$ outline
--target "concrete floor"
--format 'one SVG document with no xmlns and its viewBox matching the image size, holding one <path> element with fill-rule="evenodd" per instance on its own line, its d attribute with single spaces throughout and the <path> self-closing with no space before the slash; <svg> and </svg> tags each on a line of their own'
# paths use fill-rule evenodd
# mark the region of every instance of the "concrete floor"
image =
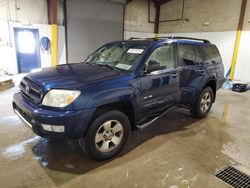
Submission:
<svg viewBox="0 0 250 188">
<path fill-rule="evenodd" d="M 212 175 L 216 170 L 230 164 L 234 165 L 239 169 L 250 174 L 250 98 L 250 91 L 241 94 L 230 91 L 222 90 L 218 92 L 217 99 L 208 117 L 202 120 L 194 119 L 184 110 L 177 110 L 171 112 L 143 131 L 132 135 L 128 144 L 121 154 L 116 158 L 110 161 L 100 162 L 92 161 L 81 153 L 75 141 L 71 140 L 51 140 L 43 139 L 35 135 L 27 128 L 22 123 L 14 114 L 11 107 L 12 94 L 18 89 L 16 87 L 0 93 L 1 108 L 0 109 L 0 187 L 12 187 L 130 187 L 168 187 L 172 188 L 189 187 L 195 187 L 199 188 L 208 187 L 231 187 Z M 225 115 L 223 119 L 223 111 Z"/>
</svg>

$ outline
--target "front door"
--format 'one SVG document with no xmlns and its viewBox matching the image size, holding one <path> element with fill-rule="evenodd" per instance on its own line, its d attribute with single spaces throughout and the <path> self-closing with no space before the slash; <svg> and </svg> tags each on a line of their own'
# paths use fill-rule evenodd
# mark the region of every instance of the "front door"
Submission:
<svg viewBox="0 0 250 188">
<path fill-rule="evenodd" d="M 160 63 L 160 69 L 147 74 L 141 78 L 141 89 L 143 96 L 142 108 L 142 112 L 144 115 L 148 115 L 159 112 L 165 109 L 170 105 L 176 102 L 176 99 L 179 88 L 179 79 L 178 70 L 176 69 L 175 56 L 175 50 L 174 45 L 167 44 L 162 46 L 160 46 L 154 50 L 148 59 L 145 65 L 145 67 L 150 60 L 156 61 Z"/>
<path fill-rule="evenodd" d="M 35 69 L 40 68 L 40 62 L 39 43 L 39 36 L 38 29 L 15 28 L 14 28 L 14 32 L 16 49 L 17 60 L 18 68 L 18 73 L 30 72 L 31 70 Z"/>
</svg>

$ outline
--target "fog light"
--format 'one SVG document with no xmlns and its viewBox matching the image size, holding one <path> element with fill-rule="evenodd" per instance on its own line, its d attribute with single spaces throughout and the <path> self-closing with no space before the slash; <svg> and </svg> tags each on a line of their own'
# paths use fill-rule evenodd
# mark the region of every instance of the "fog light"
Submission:
<svg viewBox="0 0 250 188">
<path fill-rule="evenodd" d="M 65 131 L 65 127 L 64 126 L 60 126 L 52 125 L 52 128 L 53 132 L 64 132 Z"/>
<path fill-rule="evenodd" d="M 60 133 L 65 131 L 65 127 L 61 125 L 54 125 L 42 124 L 42 128 L 46 131 L 55 132 L 59 132 Z"/>
<path fill-rule="evenodd" d="M 43 124 L 42 125 L 43 129 L 47 131 L 51 131 L 52 132 L 53 131 L 51 125 Z"/>
</svg>

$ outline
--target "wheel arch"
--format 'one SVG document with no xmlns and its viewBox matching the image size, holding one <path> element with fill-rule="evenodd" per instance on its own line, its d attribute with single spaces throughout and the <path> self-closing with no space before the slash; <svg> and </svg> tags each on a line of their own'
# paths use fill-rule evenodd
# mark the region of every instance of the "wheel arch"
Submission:
<svg viewBox="0 0 250 188">
<path fill-rule="evenodd" d="M 117 110 L 123 112 L 128 118 L 130 122 L 130 130 L 133 131 L 136 129 L 135 111 L 134 106 L 131 101 L 121 101 L 119 102 L 114 102 L 106 104 L 104 104 L 96 108 L 95 112 L 94 112 L 87 129 L 85 132 L 85 134 L 87 133 L 89 128 L 91 125 L 91 124 L 97 117 L 105 112 L 113 110 Z"/>
<path fill-rule="evenodd" d="M 216 85 L 216 81 L 214 80 L 209 80 L 204 86 L 201 91 L 207 87 L 211 87 L 211 88 L 213 92 L 214 98 L 213 97 L 213 102 L 215 102 L 216 94 L 216 87 L 217 89 Z"/>
</svg>

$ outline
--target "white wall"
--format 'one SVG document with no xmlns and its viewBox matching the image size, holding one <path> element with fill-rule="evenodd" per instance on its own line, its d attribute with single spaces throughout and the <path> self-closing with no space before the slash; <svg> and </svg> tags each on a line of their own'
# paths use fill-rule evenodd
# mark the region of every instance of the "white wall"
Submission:
<svg viewBox="0 0 250 188">
<path fill-rule="evenodd" d="M 24 28 L 29 28 L 38 29 L 39 31 L 39 39 L 46 36 L 47 37 L 51 40 L 51 25 L 43 24 L 38 24 L 24 25 L 18 22 L 9 22 L 9 25 L 7 21 L 0 20 L 0 37 L 2 40 L 0 43 L 0 68 L 5 70 L 10 73 L 15 74 L 18 72 L 17 68 L 16 51 L 13 28 L 15 27 Z M 64 27 L 62 26 L 58 26 L 58 64 L 62 64 L 66 62 L 65 51 L 65 46 Z M 42 51 L 40 48 L 41 67 L 46 67 L 51 66 L 51 50 L 46 51 Z"/>
<path fill-rule="evenodd" d="M 148 2 L 145 0 L 133 0 L 127 4 L 125 10 L 124 29 L 126 31 L 149 32 L 153 32 L 154 26 L 154 24 L 148 22 Z M 153 21 L 154 21 L 155 17 L 155 8 L 153 3 L 151 1 L 150 6 L 150 20 Z"/>
<path fill-rule="evenodd" d="M 241 80 L 250 84 L 250 31 L 243 31 L 241 35 L 240 47 L 239 48 L 238 58 L 235 71 L 235 76 L 234 74 L 235 79 Z"/>
<path fill-rule="evenodd" d="M 155 34 L 151 32 L 143 32 L 129 31 L 124 31 L 124 39 L 127 40 L 132 37 L 139 38 L 150 38 L 155 37 Z"/>
<path fill-rule="evenodd" d="M 18 73 L 17 68 L 16 51 L 15 44 L 13 27 L 28 28 L 33 28 L 39 30 L 39 39 L 45 36 L 51 40 L 51 27 L 48 23 L 47 0 L 20 0 L 16 1 L 12 0 L 1 0 L 0 3 L 0 68 L 5 70 L 13 74 Z M 65 31 L 64 26 L 58 26 L 58 64 L 66 63 L 65 44 Z M 40 50 L 41 67 L 46 67 L 51 66 L 51 50 L 47 51 Z M 63 23 L 63 16 L 61 0 L 58 0 L 58 23 L 59 25 Z"/>
<path fill-rule="evenodd" d="M 16 1 L 12 0 L 1 0 L 0 3 L 0 20 L 7 20 L 24 23 L 35 23 L 46 24 L 48 23 L 47 4 L 47 0 L 20 0 Z"/>
</svg>

